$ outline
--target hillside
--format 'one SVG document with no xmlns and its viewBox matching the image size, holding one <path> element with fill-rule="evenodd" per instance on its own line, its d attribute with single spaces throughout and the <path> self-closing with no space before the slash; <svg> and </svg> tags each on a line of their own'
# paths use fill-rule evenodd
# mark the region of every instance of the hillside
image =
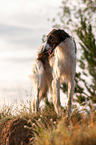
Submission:
<svg viewBox="0 0 96 145">
<path fill-rule="evenodd" d="M 77 108 L 74 108 L 74 110 L 70 116 L 69 118 L 67 115 L 66 108 L 65 111 L 63 107 L 62 112 L 62 116 L 58 116 L 55 112 L 52 104 L 47 105 L 42 111 L 40 111 L 36 114 L 27 111 L 23 109 L 24 110 L 20 110 L 14 115 L 12 114 L 12 110 L 6 106 L 1 110 L 0 115 L 0 145 L 29 145 L 33 144 L 40 145 L 86 145 L 96 145 L 96 113 L 94 109 L 93 108 L 91 112 L 84 112 L 83 110 L 79 111 L 78 110 Z"/>
</svg>

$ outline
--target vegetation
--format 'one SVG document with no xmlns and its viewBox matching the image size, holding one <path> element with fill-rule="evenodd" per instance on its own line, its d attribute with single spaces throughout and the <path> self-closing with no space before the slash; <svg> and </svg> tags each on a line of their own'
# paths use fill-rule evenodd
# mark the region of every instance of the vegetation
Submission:
<svg viewBox="0 0 96 145">
<path fill-rule="evenodd" d="M 53 104 L 50 103 L 50 104 L 37 113 L 36 114 L 31 112 L 28 111 L 30 110 L 25 111 L 25 109 L 20 111 L 21 110 L 18 111 L 16 115 L 12 115 L 12 109 L 10 109 L 6 105 L 6 109 L 3 109 L 0 114 L 0 144 L 3 145 L 18 145 L 23 145 L 21 144 L 27 145 L 29 144 L 40 145 L 82 145 L 80 144 L 85 145 L 85 144 L 90 145 L 96 145 L 96 113 L 93 107 L 92 108 L 91 112 L 84 112 L 83 110 L 79 111 L 77 110 L 76 106 L 74 106 L 72 114 L 68 118 L 66 110 L 62 109 L 62 116 L 58 116 L 54 110 Z"/>
</svg>

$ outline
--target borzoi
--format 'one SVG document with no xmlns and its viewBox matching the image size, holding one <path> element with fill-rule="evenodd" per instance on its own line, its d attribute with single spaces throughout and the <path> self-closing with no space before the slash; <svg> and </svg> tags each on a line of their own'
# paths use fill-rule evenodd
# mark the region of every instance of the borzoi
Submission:
<svg viewBox="0 0 96 145">
<path fill-rule="evenodd" d="M 68 82 L 68 103 L 67 107 L 68 109 L 68 113 L 69 115 L 71 111 L 72 97 L 72 92 L 73 88 L 74 80 L 76 65 L 76 61 L 75 44 L 72 37 L 63 30 L 59 29 L 54 29 L 47 35 L 47 39 L 45 43 L 46 44 L 41 45 L 37 57 L 34 62 L 33 67 L 32 73 L 31 77 L 35 91 L 35 95 L 34 104 L 35 111 L 38 111 L 39 103 L 41 99 L 45 97 L 47 93 L 49 88 L 51 88 L 51 84 L 52 84 L 53 94 L 53 101 L 55 109 L 58 115 L 59 113 L 60 115 L 60 84 L 64 82 L 64 81 Z"/>
</svg>

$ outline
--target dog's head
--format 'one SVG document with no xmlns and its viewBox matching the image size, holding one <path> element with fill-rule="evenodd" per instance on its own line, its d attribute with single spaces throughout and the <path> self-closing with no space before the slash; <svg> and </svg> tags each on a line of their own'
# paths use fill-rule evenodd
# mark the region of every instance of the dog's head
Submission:
<svg viewBox="0 0 96 145">
<path fill-rule="evenodd" d="M 56 47 L 57 46 L 63 41 L 67 38 L 71 36 L 64 31 L 65 30 L 59 29 L 53 29 L 47 36 L 46 43 L 44 51 L 46 52 L 47 51 L 50 53 L 48 54 L 52 54 L 53 51 Z"/>
</svg>

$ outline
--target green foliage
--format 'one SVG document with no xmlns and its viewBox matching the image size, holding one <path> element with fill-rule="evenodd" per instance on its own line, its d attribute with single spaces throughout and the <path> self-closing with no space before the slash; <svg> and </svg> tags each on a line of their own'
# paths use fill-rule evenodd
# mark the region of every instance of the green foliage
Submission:
<svg viewBox="0 0 96 145">
<path fill-rule="evenodd" d="M 96 103 L 96 46 L 95 35 L 96 37 L 95 30 L 96 17 L 95 12 L 96 9 L 95 0 L 87 0 L 73 1 L 67 0 L 69 1 L 63 0 L 62 1 L 62 6 L 60 7 L 62 11 L 60 12 L 58 16 L 60 20 L 60 22 L 59 24 L 55 24 L 56 22 L 57 21 L 53 22 L 53 27 L 62 28 L 63 28 L 73 36 L 74 33 L 75 42 L 76 40 L 77 42 L 77 36 L 79 40 L 79 43 L 77 51 L 79 50 L 79 53 L 77 53 L 77 61 L 77 65 L 79 65 L 80 71 L 76 72 L 75 79 L 75 87 L 74 92 L 76 95 L 76 101 L 80 103 L 80 104 L 84 103 L 85 99 L 88 103 L 89 100 L 92 100 L 93 103 Z M 60 88 L 64 91 L 62 92 L 66 92 L 67 88 L 65 84 L 63 84 L 64 85 Z M 80 52 L 81 57 L 78 60 L 78 56 Z M 88 83 L 87 78 L 91 77 L 90 78 L 90 80 Z"/>
<path fill-rule="evenodd" d="M 46 38 L 46 37 L 45 33 L 42 37 L 42 43 L 44 43 Z"/>
<path fill-rule="evenodd" d="M 81 42 L 80 44 L 83 50 L 83 58 L 84 58 L 86 59 L 84 60 L 81 58 L 80 62 L 79 60 L 80 64 L 80 67 L 86 71 L 85 69 L 85 65 L 83 68 L 81 67 L 85 60 L 87 63 L 86 68 L 87 69 L 89 73 L 92 78 L 92 84 L 90 85 L 88 85 L 86 81 L 84 82 L 88 92 L 90 93 L 90 97 L 95 104 L 96 102 L 96 90 L 95 92 L 96 88 L 96 46 L 95 37 L 92 31 L 92 26 L 91 24 L 87 25 L 86 20 L 82 18 L 83 16 L 81 18 L 81 24 L 82 24 L 77 31 L 78 37 L 80 38 Z M 86 75 L 86 73 L 82 73 L 85 75 Z"/>
</svg>

